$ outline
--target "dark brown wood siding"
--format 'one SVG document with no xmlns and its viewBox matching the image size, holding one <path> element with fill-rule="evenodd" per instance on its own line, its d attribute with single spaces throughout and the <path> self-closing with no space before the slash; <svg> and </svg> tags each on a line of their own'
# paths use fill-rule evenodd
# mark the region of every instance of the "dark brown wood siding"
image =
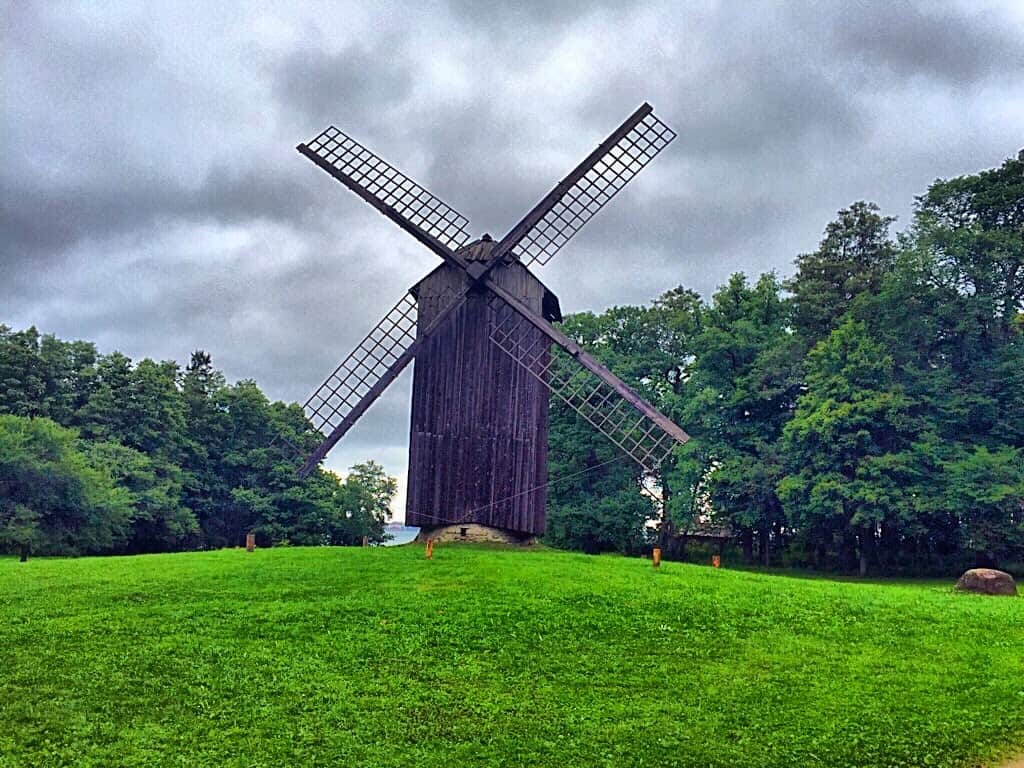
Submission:
<svg viewBox="0 0 1024 768">
<path fill-rule="evenodd" d="M 485 294 L 473 291 L 460 309 L 431 338 L 415 358 L 406 519 L 408 525 L 431 527 L 466 520 L 524 533 L 543 534 L 545 526 L 548 389 L 489 340 L 489 316 Z M 418 285 L 418 321 L 422 329 L 448 304 L 467 279 L 461 270 L 446 266 L 433 272 Z M 546 288 L 518 262 L 494 268 L 493 279 L 540 313 Z M 525 322 L 526 344 L 544 337 Z"/>
</svg>

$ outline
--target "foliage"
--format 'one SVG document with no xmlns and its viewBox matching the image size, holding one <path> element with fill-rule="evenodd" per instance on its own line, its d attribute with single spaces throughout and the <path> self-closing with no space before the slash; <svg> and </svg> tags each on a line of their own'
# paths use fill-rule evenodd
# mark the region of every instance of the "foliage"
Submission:
<svg viewBox="0 0 1024 768">
<path fill-rule="evenodd" d="M 782 462 L 776 445 L 783 425 L 790 414 L 799 383 L 797 347 L 787 330 L 788 309 L 780 296 L 780 287 L 774 275 L 764 275 L 751 287 L 743 274 L 736 274 L 714 296 L 710 305 L 701 314 L 700 331 L 693 343 L 698 353 L 687 369 L 685 406 L 680 415 L 700 447 L 682 452 L 683 474 L 702 480 L 707 509 L 694 509 L 695 516 L 717 510 L 719 522 L 727 522 L 740 535 L 749 561 L 755 532 L 760 540 L 762 559 L 768 563 L 768 539 L 779 530 L 784 515 L 775 488 L 782 474 Z M 682 510 L 682 524 L 691 524 Z"/>
<path fill-rule="evenodd" d="M 799 255 L 796 259 L 797 273 L 786 285 L 793 295 L 791 300 L 794 330 L 811 345 L 828 336 L 858 296 L 877 292 L 894 260 L 895 248 L 889 236 L 889 228 L 895 219 L 880 215 L 878 205 L 859 201 L 837 213 L 837 219 L 828 224 L 818 250 L 812 253 Z"/>
<path fill-rule="evenodd" d="M 657 515 L 650 498 L 638 493 L 644 478 L 638 467 L 558 398 L 552 398 L 549 421 L 547 528 L 545 541 L 555 546 L 595 553 L 604 551 L 635 552 L 644 544 L 647 523 Z M 652 311 L 639 307 L 614 308 L 599 316 L 589 313 L 568 316 L 563 324 L 563 331 L 586 348 L 614 372 L 647 397 L 653 397 L 670 378 L 675 362 L 659 343 L 662 325 L 651 321 Z M 562 356 L 556 356 L 555 365 L 575 365 Z"/>
<path fill-rule="evenodd" d="M 949 510 L 960 522 L 964 548 L 978 554 L 982 563 L 990 565 L 1016 557 L 1024 556 L 1024 450 L 1006 447 L 993 451 L 984 446 L 978 446 L 969 452 L 963 452 L 944 464 Z"/>
<path fill-rule="evenodd" d="M 7 413 L 8 440 L 18 442 L 17 471 L 38 481 L 19 485 L 19 500 L 4 507 L 0 550 L 21 551 L 29 546 L 55 555 L 89 552 L 147 552 L 240 545 L 249 531 L 255 531 L 261 543 L 360 544 L 364 536 L 376 541 L 383 537 L 383 523 L 396 487 L 377 464 L 359 464 L 345 481 L 320 469 L 304 482 L 295 475 L 295 457 L 289 446 L 308 451 L 319 441 L 297 404 L 271 403 L 252 380 L 228 385 L 206 352 L 196 350 L 183 373 L 174 362 L 133 361 L 117 352 L 102 356 L 86 342 L 65 342 L 30 329 L 18 332 L 0 326 L 0 413 Z M 73 474 L 85 465 L 91 489 L 100 479 L 113 485 L 115 503 L 90 507 L 85 519 L 100 530 L 57 532 L 55 521 L 72 515 L 70 510 L 55 517 L 54 505 L 67 504 L 68 484 L 58 470 Z M 49 418 L 79 432 L 59 431 Z M 48 461 L 55 461 L 54 473 L 48 475 Z M 6 462 L 16 461 L 13 446 Z"/>
<path fill-rule="evenodd" d="M 0 561 L 0 765 L 310 765 L 383 766 L 520 765 L 786 767 L 802 765 L 880 767 L 996 765 L 998 756 L 1024 743 L 1024 598 L 990 598 L 951 591 L 951 582 L 848 583 L 664 563 L 657 572 L 641 559 L 457 545 L 437 548 L 428 562 L 421 546 L 386 548 L 229 550 L 132 558 Z"/>
<path fill-rule="evenodd" d="M 934 184 L 919 200 L 912 227 L 895 239 L 889 234 L 893 221 L 870 202 L 854 202 L 827 225 L 818 250 L 796 257 L 796 274 L 782 284 L 770 273 L 752 281 L 737 273 L 706 302 L 682 287 L 668 292 L 648 307 L 616 307 L 598 316 L 587 313 L 566 318 L 571 334 L 693 436 L 655 478 L 667 498 L 661 521 L 662 546 L 671 546 L 675 532 L 710 523 L 728 525 L 750 561 L 756 549 L 765 564 L 773 551 L 786 562 L 845 570 L 956 570 L 975 563 L 1010 563 L 1024 556 L 1019 470 L 1024 428 L 1024 162 L 1010 159 L 998 169 Z M 606 548 L 629 549 L 627 529 L 637 541 L 653 513 L 632 518 L 628 500 L 635 499 L 639 478 L 625 471 L 616 479 L 597 457 L 604 446 L 584 430 L 569 428 L 566 414 L 555 405 L 551 430 L 552 479 L 580 472 L 596 474 L 553 492 L 551 541 L 562 546 L 590 547 L 595 534 Z M 611 520 L 625 527 L 612 533 Z"/>
<path fill-rule="evenodd" d="M 25 557 L 31 551 L 45 554 L 102 552 L 118 545 L 126 535 L 131 512 L 129 493 L 116 485 L 105 466 L 91 464 L 85 454 L 80 451 L 76 433 L 44 418 L 31 419 L 3 414 L 0 418 L 0 545 L 19 552 Z"/>
<path fill-rule="evenodd" d="M 894 381 L 892 360 L 881 345 L 870 338 L 864 325 L 848 319 L 809 352 L 806 365 L 808 391 L 799 398 L 794 416 L 785 426 L 783 445 L 790 473 L 779 483 L 780 496 L 795 527 L 813 535 L 818 541 L 838 545 L 849 565 L 855 550 L 859 550 L 861 574 L 865 574 L 878 532 L 885 523 L 898 527 L 901 521 L 892 516 L 912 502 L 904 497 L 908 474 L 913 464 L 912 445 L 926 427 L 916 416 L 914 404 Z"/>
</svg>

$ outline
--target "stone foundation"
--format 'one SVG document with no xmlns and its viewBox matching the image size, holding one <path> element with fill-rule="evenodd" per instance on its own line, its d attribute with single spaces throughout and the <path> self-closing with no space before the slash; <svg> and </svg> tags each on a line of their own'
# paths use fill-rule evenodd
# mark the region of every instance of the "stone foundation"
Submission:
<svg viewBox="0 0 1024 768">
<path fill-rule="evenodd" d="M 430 538 L 439 543 L 496 543 L 512 545 L 530 545 L 536 542 L 536 537 L 531 535 L 473 523 L 467 523 L 431 528 L 422 527 L 416 541 L 423 542 Z"/>
</svg>

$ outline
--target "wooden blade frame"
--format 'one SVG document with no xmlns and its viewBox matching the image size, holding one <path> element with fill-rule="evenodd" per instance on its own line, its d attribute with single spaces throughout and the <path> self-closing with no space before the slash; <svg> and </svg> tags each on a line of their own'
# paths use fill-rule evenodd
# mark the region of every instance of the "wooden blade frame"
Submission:
<svg viewBox="0 0 1024 768">
<path fill-rule="evenodd" d="M 296 147 L 298 151 L 354 192 L 361 198 L 433 250 L 438 246 L 449 252 L 462 246 L 469 238 L 467 219 L 427 190 L 365 147 L 332 125 L 307 144 L 300 144 Z"/>
<path fill-rule="evenodd" d="M 412 358 L 416 338 L 417 306 L 414 298 L 407 293 L 324 381 L 304 404 L 303 408 L 314 427 L 327 437 L 299 470 L 300 477 L 307 475 L 384 390 L 402 371 Z"/>
<path fill-rule="evenodd" d="M 490 304 L 498 322 L 492 328 L 491 340 L 647 470 L 654 471 L 675 444 L 687 441 L 688 435 L 560 331 L 490 279 L 487 273 L 514 248 L 524 263 L 545 263 L 591 218 L 677 135 L 654 116 L 652 107 L 645 103 L 575 168 L 493 248 L 488 263 L 468 263 L 453 250 L 466 242 L 468 220 L 356 141 L 331 126 L 311 142 L 296 149 L 445 260 L 464 270 L 472 278 L 466 289 L 417 336 L 414 299 L 407 294 L 311 396 L 304 406 L 318 431 L 331 431 L 298 472 L 307 475 L 411 361 L 422 343 L 444 323 L 463 302 L 473 283 L 481 283 L 491 291 Z M 534 325 L 582 367 L 567 375 L 551 363 L 542 366 L 536 350 L 521 348 L 515 330 L 522 321 Z"/>
<path fill-rule="evenodd" d="M 495 286 L 488 300 L 492 315 L 490 338 L 500 348 L 579 414 L 624 451 L 648 472 L 656 471 L 675 445 L 685 443 L 689 436 L 578 345 L 512 296 Z M 521 342 L 528 336 L 520 331 L 526 322 L 543 331 L 544 339 L 535 339 L 528 347 Z M 547 354 L 552 341 L 567 355 Z"/>
<path fill-rule="evenodd" d="M 525 265 L 536 263 L 545 264 L 619 191 L 676 137 L 676 133 L 655 116 L 651 105 L 644 103 L 575 168 L 510 231 L 493 251 L 488 268 L 494 265 L 507 253 L 514 250 Z"/>
</svg>

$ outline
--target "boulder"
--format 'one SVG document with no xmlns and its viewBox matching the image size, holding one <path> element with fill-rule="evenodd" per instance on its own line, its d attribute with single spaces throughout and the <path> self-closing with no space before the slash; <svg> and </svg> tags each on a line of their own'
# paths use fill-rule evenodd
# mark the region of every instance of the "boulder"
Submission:
<svg viewBox="0 0 1024 768">
<path fill-rule="evenodd" d="M 977 568 L 966 571 L 959 579 L 956 585 L 956 590 L 976 592 L 983 594 L 1016 596 L 1017 590 L 1013 577 L 1008 573 L 994 569 L 984 568 Z"/>
</svg>

